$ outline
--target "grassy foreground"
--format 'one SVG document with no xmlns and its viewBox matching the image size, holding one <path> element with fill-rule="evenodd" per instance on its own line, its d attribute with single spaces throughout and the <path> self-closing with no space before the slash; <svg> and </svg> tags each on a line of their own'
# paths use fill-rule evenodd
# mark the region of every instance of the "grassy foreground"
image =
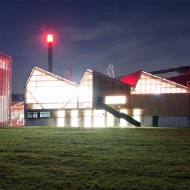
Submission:
<svg viewBox="0 0 190 190">
<path fill-rule="evenodd" d="M 95 129 L 75 128 L 36 127 L 0 127 L 0 189 L 39 190 L 39 189 L 50 190 L 62 189 L 69 190 L 99 189 L 122 190 L 130 189 L 165 190 L 163 189 L 177 190 L 190 189 L 190 129 L 149 128 L 99 128 Z"/>
</svg>

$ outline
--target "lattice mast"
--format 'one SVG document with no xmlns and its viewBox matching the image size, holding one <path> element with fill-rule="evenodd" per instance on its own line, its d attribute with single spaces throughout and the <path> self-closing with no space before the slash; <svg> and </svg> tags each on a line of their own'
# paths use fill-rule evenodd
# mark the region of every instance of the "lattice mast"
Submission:
<svg viewBox="0 0 190 190">
<path fill-rule="evenodd" d="M 104 74 L 112 78 L 114 78 L 114 70 L 113 65 L 108 65 L 108 66 L 105 71 Z"/>
</svg>

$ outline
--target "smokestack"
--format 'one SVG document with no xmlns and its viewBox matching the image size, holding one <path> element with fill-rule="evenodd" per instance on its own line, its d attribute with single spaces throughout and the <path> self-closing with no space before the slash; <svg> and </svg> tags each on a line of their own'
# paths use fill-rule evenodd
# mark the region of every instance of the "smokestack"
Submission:
<svg viewBox="0 0 190 190">
<path fill-rule="evenodd" d="M 48 34 L 47 36 L 48 50 L 48 71 L 51 72 L 52 72 L 52 49 L 53 39 L 53 35 L 52 34 Z"/>
</svg>

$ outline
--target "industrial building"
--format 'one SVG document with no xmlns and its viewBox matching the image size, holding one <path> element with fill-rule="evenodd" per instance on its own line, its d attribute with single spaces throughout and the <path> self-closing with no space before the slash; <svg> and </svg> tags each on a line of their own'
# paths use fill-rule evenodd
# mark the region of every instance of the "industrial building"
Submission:
<svg viewBox="0 0 190 190">
<path fill-rule="evenodd" d="M 10 111 L 11 109 L 11 114 L 10 125 L 13 126 L 23 126 L 24 124 L 24 101 L 12 101 L 11 104 Z"/>
<path fill-rule="evenodd" d="M 11 96 L 12 72 L 12 57 L 0 52 L 0 126 L 6 126 L 10 124 L 10 110 Z"/>
<path fill-rule="evenodd" d="M 132 74 L 115 79 L 113 78 L 89 69 L 86 69 L 78 85 L 77 84 L 37 67 L 34 67 L 31 72 L 26 82 L 24 92 L 25 98 L 24 102 L 25 125 L 32 126 L 32 125 L 43 126 L 58 126 L 62 127 L 66 126 L 77 127 L 99 127 L 118 126 L 122 127 L 134 125 L 135 126 L 156 126 L 187 127 L 189 126 L 190 104 L 189 87 L 185 86 L 157 76 L 144 71 L 139 71 Z"/>
</svg>

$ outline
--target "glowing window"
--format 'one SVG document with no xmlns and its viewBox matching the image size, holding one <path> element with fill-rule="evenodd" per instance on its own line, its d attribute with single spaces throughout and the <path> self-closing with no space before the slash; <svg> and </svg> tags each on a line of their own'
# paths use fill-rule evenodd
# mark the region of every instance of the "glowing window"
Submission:
<svg viewBox="0 0 190 190">
<path fill-rule="evenodd" d="M 90 110 L 85 110 L 84 115 L 84 127 L 91 127 L 91 119 L 92 111 Z"/>
<path fill-rule="evenodd" d="M 57 126 L 60 127 L 64 127 L 65 125 L 64 126 L 65 121 L 65 118 L 57 118 Z"/>
<path fill-rule="evenodd" d="M 107 126 L 114 126 L 114 116 L 108 112 L 107 113 Z"/>
<path fill-rule="evenodd" d="M 92 108 L 92 100 L 93 102 L 92 98 L 93 94 L 92 96 L 93 82 L 92 82 L 93 80 L 92 71 L 88 70 L 86 70 L 85 73 L 82 78 L 80 82 L 80 85 L 78 89 L 78 94 L 79 108 Z"/>
<path fill-rule="evenodd" d="M 40 112 L 40 118 L 46 118 L 50 117 L 50 112 Z"/>
<path fill-rule="evenodd" d="M 79 122 L 78 114 L 78 110 L 72 110 L 71 113 L 71 126 L 74 127 L 78 127 L 79 123 L 78 120 Z"/>
<path fill-rule="evenodd" d="M 120 126 L 123 127 L 128 126 L 128 123 L 125 119 L 121 118 L 120 121 Z M 125 109 L 121 109 L 120 112 L 123 113 L 127 114 L 127 110 Z"/>
<path fill-rule="evenodd" d="M 38 118 L 38 116 L 37 112 L 28 112 L 27 114 L 27 118 Z"/>
<path fill-rule="evenodd" d="M 138 121 L 141 122 L 141 120 L 142 110 L 140 109 L 134 109 L 133 112 L 133 118 Z"/>
<path fill-rule="evenodd" d="M 57 111 L 57 117 L 61 117 L 59 118 L 64 117 L 65 117 L 65 111 Z"/>
<path fill-rule="evenodd" d="M 105 103 L 108 104 L 125 104 L 126 102 L 126 96 L 106 96 L 105 99 Z"/>
<path fill-rule="evenodd" d="M 138 82 L 134 90 L 133 88 L 131 94 L 151 94 L 168 93 L 187 93 L 188 91 L 188 89 L 187 88 L 177 84 L 169 81 L 165 79 L 158 77 L 152 75 L 144 72 L 141 76 L 141 77 Z"/>
<path fill-rule="evenodd" d="M 103 110 L 94 110 L 94 127 L 104 127 L 105 125 L 105 111 Z"/>
</svg>

